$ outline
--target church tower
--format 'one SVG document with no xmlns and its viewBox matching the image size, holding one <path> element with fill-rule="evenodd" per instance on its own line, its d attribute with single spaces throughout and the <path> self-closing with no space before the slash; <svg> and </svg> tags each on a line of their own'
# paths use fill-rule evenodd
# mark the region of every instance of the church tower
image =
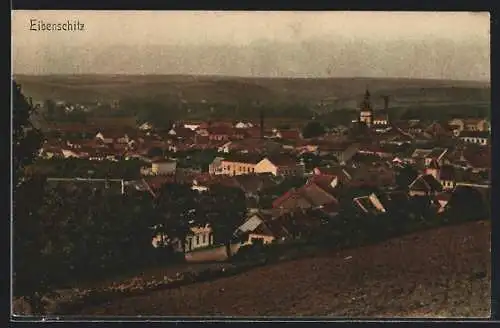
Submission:
<svg viewBox="0 0 500 328">
<path fill-rule="evenodd" d="M 364 123 L 365 123 L 367 127 L 371 127 L 371 126 L 373 122 L 373 110 L 370 99 L 370 94 L 368 90 L 368 88 L 365 93 L 364 99 L 360 107 L 360 113 L 359 122 Z"/>
</svg>

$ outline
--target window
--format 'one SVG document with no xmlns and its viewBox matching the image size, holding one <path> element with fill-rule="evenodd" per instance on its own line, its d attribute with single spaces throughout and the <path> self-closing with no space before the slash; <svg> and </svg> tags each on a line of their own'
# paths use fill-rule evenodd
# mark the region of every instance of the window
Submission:
<svg viewBox="0 0 500 328">
<path fill-rule="evenodd" d="M 197 245 L 200 244 L 200 238 L 198 234 L 196 237 L 196 243 Z"/>
<path fill-rule="evenodd" d="M 202 240 L 204 245 L 206 242 L 206 234 L 204 234 Z"/>
</svg>

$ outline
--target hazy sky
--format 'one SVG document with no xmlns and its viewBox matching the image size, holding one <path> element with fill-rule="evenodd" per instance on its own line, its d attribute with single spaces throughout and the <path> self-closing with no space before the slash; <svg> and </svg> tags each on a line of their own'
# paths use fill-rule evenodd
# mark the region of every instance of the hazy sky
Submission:
<svg viewBox="0 0 500 328">
<path fill-rule="evenodd" d="M 12 11 L 13 65 L 14 73 L 33 74 L 67 73 L 196 74 L 211 74 L 261 76 L 382 76 L 444 78 L 488 80 L 490 75 L 489 36 L 489 17 L 488 13 L 380 12 L 183 12 L 112 11 Z M 84 24 L 84 31 L 31 31 L 30 26 L 32 19 L 49 23 L 79 22 Z"/>
</svg>

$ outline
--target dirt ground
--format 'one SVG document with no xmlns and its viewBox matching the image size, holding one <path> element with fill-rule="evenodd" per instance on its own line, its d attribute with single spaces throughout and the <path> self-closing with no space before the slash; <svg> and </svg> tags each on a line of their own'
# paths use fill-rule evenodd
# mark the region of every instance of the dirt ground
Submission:
<svg viewBox="0 0 500 328">
<path fill-rule="evenodd" d="M 490 241 L 491 231 L 490 222 L 484 221 L 440 228 L 390 240 L 376 245 L 350 250 L 345 250 L 313 258 L 297 260 L 259 268 L 236 276 L 128 298 L 82 310 L 81 315 L 135 315 L 230 316 L 306 316 L 351 317 L 489 317 L 491 302 L 491 258 Z"/>
</svg>

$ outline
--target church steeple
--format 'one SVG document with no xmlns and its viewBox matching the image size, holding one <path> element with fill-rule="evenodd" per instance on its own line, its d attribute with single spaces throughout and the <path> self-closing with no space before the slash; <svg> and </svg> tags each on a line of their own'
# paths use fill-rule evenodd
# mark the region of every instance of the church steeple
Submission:
<svg viewBox="0 0 500 328">
<path fill-rule="evenodd" d="M 361 110 L 370 110 L 372 109 L 371 102 L 371 96 L 369 91 L 368 88 L 367 88 L 365 92 L 364 99 L 361 106 Z"/>
<path fill-rule="evenodd" d="M 368 89 L 368 87 L 365 92 L 365 96 L 364 97 L 365 101 L 369 101 L 370 99 L 370 93 Z"/>
<path fill-rule="evenodd" d="M 364 98 L 361 104 L 360 109 L 360 114 L 359 121 L 366 124 L 369 128 L 372 124 L 373 120 L 373 110 L 371 105 L 371 101 L 370 97 L 371 97 L 368 87 L 365 92 Z"/>
</svg>

